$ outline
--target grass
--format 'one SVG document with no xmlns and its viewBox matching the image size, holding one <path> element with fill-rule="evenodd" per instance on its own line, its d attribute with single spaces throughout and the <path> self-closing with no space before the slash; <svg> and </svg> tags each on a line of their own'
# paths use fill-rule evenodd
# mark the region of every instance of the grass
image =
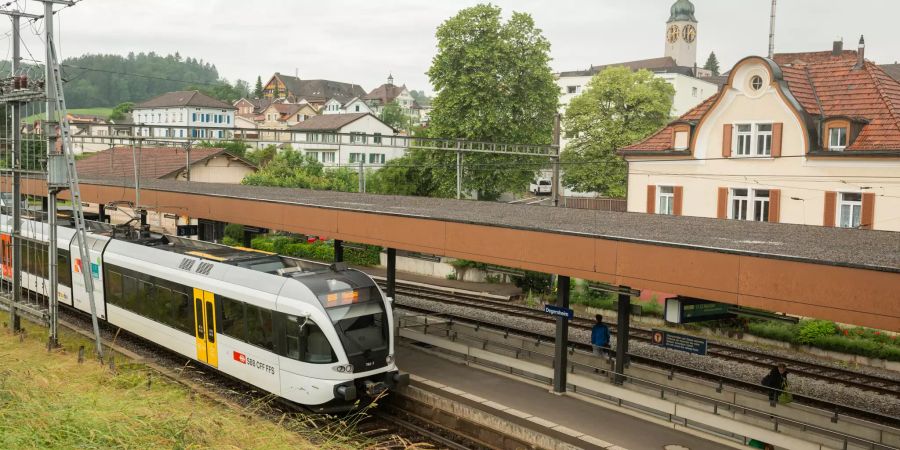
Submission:
<svg viewBox="0 0 900 450">
<path fill-rule="evenodd" d="M 82 114 L 97 115 L 108 119 L 111 113 L 113 108 L 107 107 L 96 107 L 94 108 L 82 108 L 70 109 L 67 111 L 71 114 Z M 22 120 L 26 123 L 32 123 L 39 119 L 45 118 L 45 114 L 33 114 Z"/>
<path fill-rule="evenodd" d="M 24 321 L 28 333 L 22 342 L 6 328 L 0 328 L 0 423 L 0 448 L 115 448 L 130 449 L 165 448 L 200 449 L 259 448 L 272 449 L 353 448 L 350 443 L 329 441 L 313 443 L 297 432 L 306 425 L 303 421 L 290 419 L 279 425 L 255 415 L 251 411 L 230 409 L 201 396 L 195 396 L 185 387 L 160 376 L 144 365 L 119 358 L 115 373 L 89 359 L 83 364 L 77 364 L 77 347 L 86 346 L 86 355 L 92 355 L 90 341 L 72 333 L 61 334 L 62 348 L 48 353 L 45 346 L 46 330 Z M 0 320 L 8 323 L 8 315 L 2 314 Z M 152 373 L 152 384 L 147 382 Z"/>
</svg>

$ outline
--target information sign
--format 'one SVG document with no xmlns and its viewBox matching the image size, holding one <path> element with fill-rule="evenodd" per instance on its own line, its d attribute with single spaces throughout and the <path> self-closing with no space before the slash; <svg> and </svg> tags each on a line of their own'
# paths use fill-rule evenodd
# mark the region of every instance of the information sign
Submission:
<svg viewBox="0 0 900 450">
<path fill-rule="evenodd" d="M 677 350 L 700 355 L 706 355 L 707 351 L 707 340 L 705 339 L 683 334 L 674 333 L 663 330 L 652 329 L 651 344 L 670 349 Z"/>
<path fill-rule="evenodd" d="M 544 311 L 552 316 L 565 317 L 571 320 L 574 316 L 574 311 L 571 309 L 548 304 L 544 306 Z"/>
</svg>

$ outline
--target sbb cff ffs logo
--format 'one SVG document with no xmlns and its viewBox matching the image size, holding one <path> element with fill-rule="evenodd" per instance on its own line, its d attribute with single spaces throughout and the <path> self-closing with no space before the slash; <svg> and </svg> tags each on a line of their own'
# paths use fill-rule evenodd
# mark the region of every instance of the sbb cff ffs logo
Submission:
<svg viewBox="0 0 900 450">
<path fill-rule="evenodd" d="M 247 360 L 246 355 L 236 351 L 234 351 L 233 354 L 233 359 L 238 362 L 242 364 L 247 364 Z"/>
</svg>

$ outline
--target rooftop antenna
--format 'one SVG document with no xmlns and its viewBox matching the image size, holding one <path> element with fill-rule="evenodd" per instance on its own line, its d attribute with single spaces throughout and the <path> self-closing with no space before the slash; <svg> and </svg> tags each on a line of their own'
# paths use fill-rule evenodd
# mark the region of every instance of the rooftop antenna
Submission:
<svg viewBox="0 0 900 450">
<path fill-rule="evenodd" d="M 771 6 L 770 25 L 769 41 L 768 56 L 769 60 L 774 58 L 775 32 L 775 28 L 776 6 L 777 0 L 772 0 Z"/>
</svg>

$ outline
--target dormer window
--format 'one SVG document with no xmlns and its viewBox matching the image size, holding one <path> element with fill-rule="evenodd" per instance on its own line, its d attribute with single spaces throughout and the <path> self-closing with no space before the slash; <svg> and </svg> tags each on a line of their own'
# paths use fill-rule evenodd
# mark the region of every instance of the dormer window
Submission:
<svg viewBox="0 0 900 450">
<path fill-rule="evenodd" d="M 834 151 L 841 151 L 846 148 L 847 144 L 848 129 L 845 127 L 834 127 L 829 129 L 829 140 L 828 149 Z"/>
</svg>

